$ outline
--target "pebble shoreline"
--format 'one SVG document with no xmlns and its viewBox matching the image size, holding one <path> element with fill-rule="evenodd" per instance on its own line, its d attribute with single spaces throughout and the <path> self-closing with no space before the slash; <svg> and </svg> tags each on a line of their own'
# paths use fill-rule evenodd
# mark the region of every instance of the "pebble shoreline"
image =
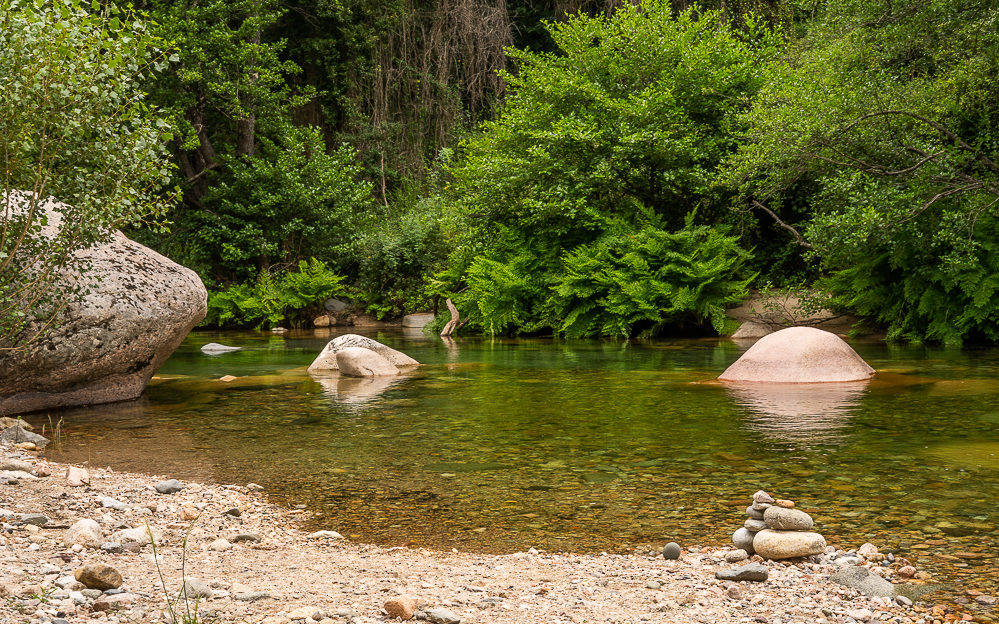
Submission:
<svg viewBox="0 0 999 624">
<path fill-rule="evenodd" d="M 792 562 L 756 561 L 768 569 L 766 582 L 734 582 L 715 579 L 716 572 L 736 567 L 730 547 L 686 547 L 676 560 L 666 560 L 660 553 L 582 555 L 528 551 L 509 555 L 485 555 L 357 544 L 341 538 L 335 529 L 311 534 L 298 528 L 306 513 L 269 504 L 256 486 L 183 483 L 179 491 L 163 485 L 165 479 L 92 468 L 85 473 L 39 459 L 35 452 L 0 444 L 0 457 L 9 468 L 30 468 L 31 474 L 0 484 L 0 624 L 153 623 L 169 621 L 160 571 L 172 599 L 182 586 L 182 556 L 188 596 L 198 596 L 199 622 L 246 624 L 369 624 L 394 621 L 385 611 L 432 622 L 535 623 L 626 622 L 776 624 L 891 622 L 898 624 L 932 624 L 972 618 L 942 605 L 907 605 L 884 598 L 871 598 L 829 580 L 840 552 Z M 110 565 L 122 578 L 121 587 L 108 590 L 85 589 L 77 582 L 76 571 L 88 564 Z M 66 546 L 68 528 L 85 518 L 96 522 L 101 547 Z M 157 535 L 158 572 L 150 545 L 128 544 L 121 531 L 147 526 Z M 892 571 L 852 552 L 848 558 L 891 578 Z M 116 531 L 122 543 L 110 542 Z"/>
</svg>

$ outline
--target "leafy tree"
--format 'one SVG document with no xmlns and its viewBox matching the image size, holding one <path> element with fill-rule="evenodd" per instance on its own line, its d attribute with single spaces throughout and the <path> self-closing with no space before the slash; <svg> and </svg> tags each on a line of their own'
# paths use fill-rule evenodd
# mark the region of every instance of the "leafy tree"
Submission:
<svg viewBox="0 0 999 624">
<path fill-rule="evenodd" d="M 651 0 L 637 7 L 626 3 L 609 15 L 575 15 L 563 22 L 547 24 L 559 54 L 511 50 L 518 71 L 505 74 L 508 95 L 500 116 L 464 146 L 465 158 L 452 170 L 458 211 L 469 216 L 468 239 L 454 257 L 468 273 L 440 277 L 455 291 L 466 285 L 483 294 L 493 286 L 489 315 L 511 330 L 535 330 L 544 325 L 540 315 L 552 285 L 558 283 L 565 268 L 565 253 L 597 243 L 607 236 L 628 236 L 654 222 L 666 232 L 684 228 L 686 216 L 696 210 L 700 220 L 715 224 L 725 218 L 724 203 L 714 184 L 720 162 L 736 149 L 737 116 L 748 108 L 751 98 L 766 82 L 768 64 L 782 52 L 781 38 L 748 15 L 743 30 L 733 29 L 719 13 L 690 9 L 676 14 L 665 1 Z M 516 298 L 498 299 L 501 292 L 517 293 Z"/>
<path fill-rule="evenodd" d="M 752 125 L 750 139 L 731 162 L 728 179 L 739 185 L 743 203 L 779 225 L 800 246 L 809 249 L 833 277 L 828 283 L 841 303 L 888 327 L 892 336 L 957 342 L 966 337 L 995 335 L 994 318 L 983 309 L 999 306 L 999 297 L 989 287 L 993 233 L 991 227 L 999 197 L 999 101 L 995 78 L 999 65 L 999 8 L 990 2 L 962 0 L 955 2 L 843 2 L 830 9 L 761 93 L 746 120 Z"/>
<path fill-rule="evenodd" d="M 74 0 L 0 0 L 0 109 L 0 205 L 3 211 L 0 232 L 0 348 L 24 347 L 57 317 L 61 305 L 72 299 L 72 293 L 54 291 L 55 276 L 66 269 L 72 253 L 108 238 L 115 229 L 163 214 L 171 199 L 160 191 L 171 176 L 170 158 L 161 145 L 171 137 L 165 115 L 150 106 L 141 85 L 147 77 L 165 68 L 161 43 L 136 14 L 109 6 L 94 9 Z M 54 200 L 66 203 L 60 218 L 53 214 L 47 204 Z"/>
</svg>

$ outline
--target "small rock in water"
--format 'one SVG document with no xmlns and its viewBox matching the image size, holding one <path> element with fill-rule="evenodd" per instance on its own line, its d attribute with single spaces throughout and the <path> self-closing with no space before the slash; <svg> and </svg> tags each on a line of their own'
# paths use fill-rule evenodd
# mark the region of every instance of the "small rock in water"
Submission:
<svg viewBox="0 0 999 624">
<path fill-rule="evenodd" d="M 405 596 L 401 596 L 387 600 L 382 606 L 390 618 L 399 618 L 403 620 L 407 620 L 412 619 L 416 609 L 416 602 L 413 598 Z"/>
<path fill-rule="evenodd" d="M 912 565 L 902 566 L 902 567 L 898 569 L 897 573 L 900 577 L 905 578 L 910 578 L 914 577 L 917 571 Z"/>
<path fill-rule="evenodd" d="M 121 574 L 113 567 L 103 564 L 96 563 L 85 565 L 75 571 L 75 578 L 89 589 L 105 590 L 118 588 L 122 585 L 123 581 Z"/>
<path fill-rule="evenodd" d="M 231 375 L 227 374 L 217 379 L 220 381 L 225 382 L 227 383 L 235 380 L 239 378 L 238 377 Z"/>
<path fill-rule="evenodd" d="M 865 543 L 857 550 L 857 554 L 858 554 L 864 557 L 869 557 L 873 555 L 879 554 L 878 548 L 874 545 L 870 543 Z"/>
<path fill-rule="evenodd" d="M 766 581 L 769 573 L 766 567 L 757 563 L 751 563 L 740 567 L 717 571 L 715 576 L 718 580 L 729 581 L 738 581 L 761 582 Z"/>
<path fill-rule="evenodd" d="M 260 485 L 252 482 L 248 483 L 247 482 L 246 488 L 251 491 L 260 491 L 264 490 L 263 486 Z"/>
<path fill-rule="evenodd" d="M 745 560 L 749 557 L 748 552 L 742 549 L 736 549 L 725 554 L 725 560 L 728 562 L 733 563 Z"/>
<path fill-rule="evenodd" d="M 241 350 L 241 347 L 228 346 L 217 343 L 209 343 L 200 348 L 203 353 L 222 353 Z"/>
<path fill-rule="evenodd" d="M 180 491 L 184 488 L 183 484 L 175 479 L 171 479 L 158 483 L 154 486 L 156 491 L 162 494 L 172 494 Z"/>
<path fill-rule="evenodd" d="M 81 487 L 90 483 L 90 474 L 86 469 L 78 467 L 70 466 L 68 468 L 65 476 L 66 484 L 71 487 Z"/>
<path fill-rule="evenodd" d="M 665 560 L 678 560 L 681 554 L 681 549 L 680 545 L 675 542 L 670 542 L 663 547 L 662 554 Z"/>
<path fill-rule="evenodd" d="M 775 501 L 775 506 L 788 509 L 793 509 L 795 506 L 795 502 L 787 499 L 779 499 Z"/>
<path fill-rule="evenodd" d="M 434 624 L 460 624 L 461 618 L 449 610 L 444 608 L 435 608 L 426 612 L 426 619 Z"/>
</svg>

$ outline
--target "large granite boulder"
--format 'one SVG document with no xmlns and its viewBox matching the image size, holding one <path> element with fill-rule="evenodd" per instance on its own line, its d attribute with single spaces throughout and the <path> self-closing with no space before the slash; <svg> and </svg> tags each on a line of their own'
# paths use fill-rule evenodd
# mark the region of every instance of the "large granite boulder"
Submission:
<svg viewBox="0 0 999 624">
<path fill-rule="evenodd" d="M 340 370 L 336 356 L 337 352 L 343 349 L 357 347 L 370 350 L 386 359 L 394 366 L 417 366 L 419 362 L 405 354 L 391 348 L 370 338 L 354 334 L 345 334 L 335 338 L 329 342 L 320 354 L 308 368 L 308 372 Z"/>
<path fill-rule="evenodd" d="M 845 341 L 830 332 L 810 327 L 790 327 L 765 336 L 751 347 L 718 378 L 723 381 L 744 382 L 798 383 L 835 382 L 850 382 L 870 379 L 875 372 Z"/>
<path fill-rule="evenodd" d="M 80 286 L 85 293 L 82 299 L 70 300 L 59 316 L 57 324 L 48 330 L 24 352 L 0 352 L 0 414 L 14 414 L 46 409 L 121 401 L 138 397 L 153 374 L 206 314 L 207 294 L 204 285 L 194 272 L 127 238 L 116 231 L 110 240 L 74 254 L 59 277 L 58 289 L 67 293 Z M 61 219 L 57 204 L 50 213 L 47 228 L 59 227 Z M 89 264 L 89 270 L 81 275 L 71 267 Z"/>
<path fill-rule="evenodd" d="M 336 351 L 336 363 L 341 374 L 353 377 L 391 377 L 399 374 L 399 369 L 386 358 L 372 350 L 359 347 L 348 347 Z"/>
</svg>

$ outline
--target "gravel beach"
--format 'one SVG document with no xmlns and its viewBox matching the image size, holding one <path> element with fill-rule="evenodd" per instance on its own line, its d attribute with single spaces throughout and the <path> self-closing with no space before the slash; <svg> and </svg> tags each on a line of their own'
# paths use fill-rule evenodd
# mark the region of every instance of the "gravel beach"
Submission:
<svg viewBox="0 0 999 624">
<path fill-rule="evenodd" d="M 170 622 L 167 605 L 184 585 L 193 610 L 196 595 L 199 622 L 259 624 L 369 623 L 395 621 L 397 616 L 442 623 L 675 622 L 788 624 L 869 622 L 926 623 L 973 619 L 944 605 L 870 597 L 829 580 L 830 575 L 850 561 L 894 582 L 902 581 L 879 553 L 858 554 L 829 548 L 825 555 L 784 562 L 754 560 L 766 567 L 766 582 L 734 582 L 715 579 L 716 572 L 744 565 L 731 545 L 685 546 L 677 560 L 666 560 L 659 552 L 585 555 L 530 551 L 500 556 L 355 544 L 339 536 L 335 526 L 313 534 L 299 528 L 307 512 L 270 505 L 258 486 L 175 482 L 159 477 L 61 465 L 39 460 L 37 452 L 8 444 L 0 447 L 0 502 L 0 623 Z M 110 578 L 111 589 L 85 588 L 97 584 L 88 574 Z M 158 566 L 148 539 L 147 526 L 155 534 Z M 177 612 L 188 613 L 182 599 L 174 604 Z"/>
</svg>

